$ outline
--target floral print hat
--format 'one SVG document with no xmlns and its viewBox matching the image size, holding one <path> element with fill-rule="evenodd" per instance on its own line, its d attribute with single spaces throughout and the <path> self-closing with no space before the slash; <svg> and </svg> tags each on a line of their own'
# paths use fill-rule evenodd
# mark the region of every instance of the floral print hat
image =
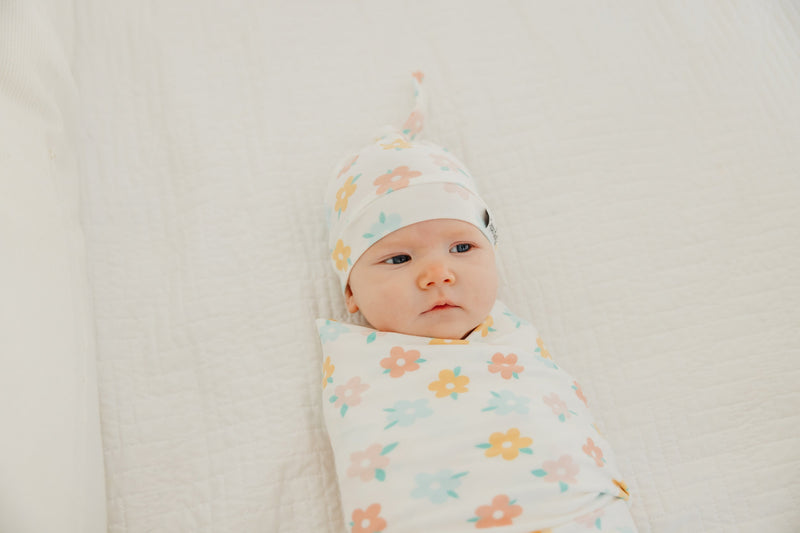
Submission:
<svg viewBox="0 0 800 533">
<path fill-rule="evenodd" d="M 373 244 L 391 232 L 418 222 L 435 219 L 456 219 L 472 223 L 483 233 L 492 245 L 496 245 L 496 232 L 490 211 L 478 194 L 475 181 L 464 165 L 449 151 L 431 142 L 416 140 L 424 123 L 424 96 L 421 89 L 422 72 L 413 73 L 415 91 L 415 106 L 401 130 L 391 131 L 345 159 L 345 163 L 337 167 L 324 197 L 328 220 L 330 257 L 343 291 L 346 287 L 351 269 L 361 255 Z"/>
</svg>

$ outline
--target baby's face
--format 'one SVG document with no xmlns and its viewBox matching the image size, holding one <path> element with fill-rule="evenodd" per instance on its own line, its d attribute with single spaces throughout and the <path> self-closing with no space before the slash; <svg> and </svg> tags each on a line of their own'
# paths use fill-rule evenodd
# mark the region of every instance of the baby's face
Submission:
<svg viewBox="0 0 800 533">
<path fill-rule="evenodd" d="M 372 327 L 378 330 L 435 338 L 460 339 L 467 335 L 487 317 L 495 301 L 497 289 L 497 273 L 493 247 L 482 233 L 473 225 L 463 221 L 451 219 L 438 219 L 412 224 L 391 233 L 372 245 L 358 260 L 352 269 L 345 293 L 348 310 L 352 313 L 359 309 Z"/>
</svg>

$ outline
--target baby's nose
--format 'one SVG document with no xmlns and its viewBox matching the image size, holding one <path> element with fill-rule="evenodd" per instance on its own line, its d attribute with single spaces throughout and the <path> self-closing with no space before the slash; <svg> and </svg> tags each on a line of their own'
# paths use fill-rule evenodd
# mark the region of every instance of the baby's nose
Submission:
<svg viewBox="0 0 800 533">
<path fill-rule="evenodd" d="M 443 285 L 450 285 L 454 283 L 456 279 L 454 274 L 445 262 L 431 262 L 423 268 L 418 279 L 418 286 L 423 289 Z"/>
</svg>

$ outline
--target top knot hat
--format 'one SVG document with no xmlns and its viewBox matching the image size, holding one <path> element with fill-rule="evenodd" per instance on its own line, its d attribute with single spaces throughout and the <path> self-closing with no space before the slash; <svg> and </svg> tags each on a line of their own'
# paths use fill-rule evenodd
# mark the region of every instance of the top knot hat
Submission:
<svg viewBox="0 0 800 533">
<path fill-rule="evenodd" d="M 492 245 L 496 244 L 496 232 L 490 210 L 478 193 L 476 183 L 464 164 L 446 149 L 431 142 L 417 140 L 424 123 L 425 101 L 421 86 L 423 74 L 416 71 L 413 75 L 415 91 L 415 106 L 401 130 L 393 130 L 346 158 L 344 164 L 337 167 L 326 191 L 325 200 L 329 230 L 329 249 L 333 267 L 339 277 L 342 290 L 346 288 L 351 270 L 361 255 L 373 244 L 389 233 L 418 222 L 436 219 L 457 219 L 473 224 L 483 233 Z"/>
</svg>

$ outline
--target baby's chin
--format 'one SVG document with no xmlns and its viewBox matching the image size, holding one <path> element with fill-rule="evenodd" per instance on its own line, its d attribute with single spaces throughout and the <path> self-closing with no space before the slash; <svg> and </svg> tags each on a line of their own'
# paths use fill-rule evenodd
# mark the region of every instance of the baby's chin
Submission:
<svg viewBox="0 0 800 533">
<path fill-rule="evenodd" d="M 404 321 L 397 320 L 374 323 L 365 316 L 369 324 L 376 330 L 436 339 L 460 340 L 467 336 L 480 325 L 488 314 L 481 314 L 471 313 L 461 308 L 454 308 L 449 310 L 437 311 L 432 315 L 425 314 L 414 317 L 409 317 Z"/>
<path fill-rule="evenodd" d="M 462 339 L 471 333 L 479 324 L 470 326 L 465 324 L 446 324 L 448 325 L 423 326 L 415 327 L 411 326 L 402 331 L 403 328 L 398 328 L 397 333 L 437 339 L 448 339 L 457 340 Z"/>
</svg>

